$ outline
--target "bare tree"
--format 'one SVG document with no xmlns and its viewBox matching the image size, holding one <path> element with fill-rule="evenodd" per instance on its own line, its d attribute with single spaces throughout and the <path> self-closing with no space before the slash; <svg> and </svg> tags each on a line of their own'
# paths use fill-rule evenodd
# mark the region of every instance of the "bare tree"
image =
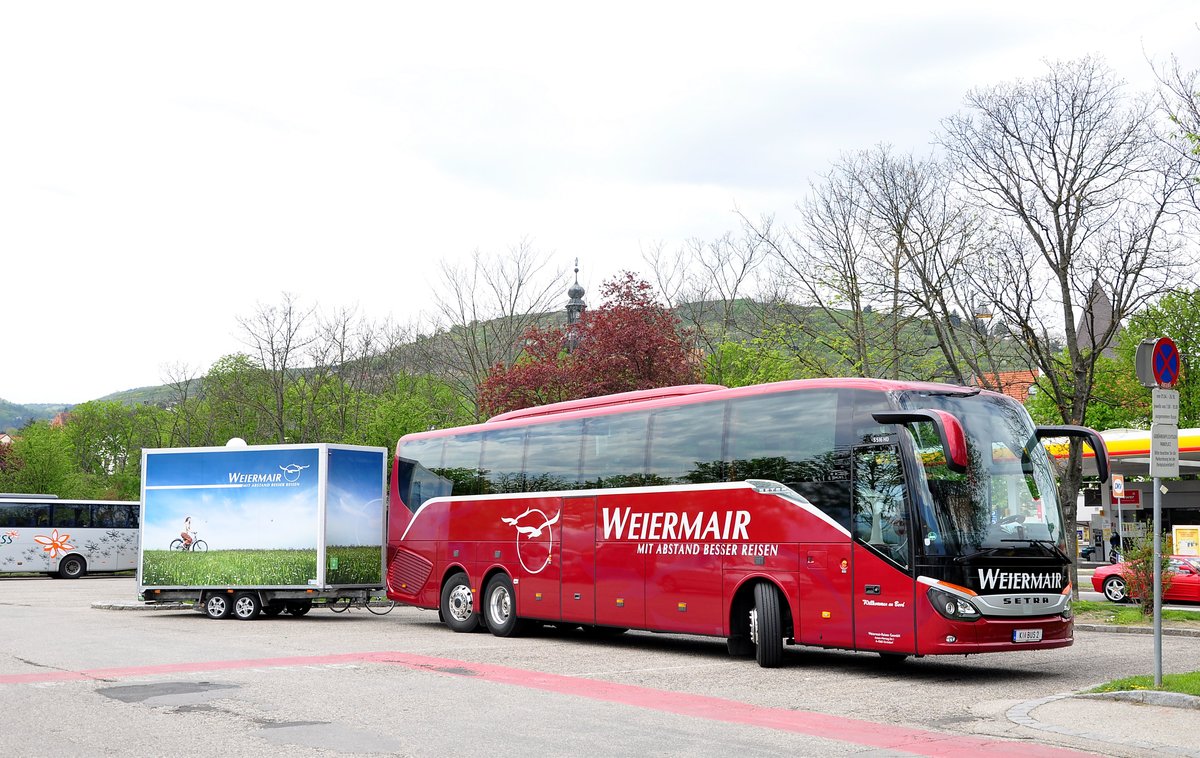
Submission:
<svg viewBox="0 0 1200 758">
<path fill-rule="evenodd" d="M 720 345 L 727 341 L 738 341 L 758 335 L 762 308 L 755 298 L 759 291 L 756 275 L 770 252 L 761 237 L 748 226 L 741 234 L 729 232 L 714 240 L 691 239 L 670 253 L 661 244 L 643 253 L 643 259 L 653 270 L 657 288 L 669 308 L 675 311 L 686 331 L 696 339 L 698 345 L 709 357 L 709 379 L 719 383 L 727 382 Z"/>
<path fill-rule="evenodd" d="M 1192 205 L 1200 208 L 1200 155 L 1200 69 L 1185 70 L 1176 57 L 1172 56 L 1166 65 L 1154 69 L 1159 82 L 1158 94 L 1160 107 L 1175 127 L 1168 132 L 1168 144 L 1181 153 L 1190 167 L 1189 172 L 1196 181 L 1192 188 Z"/>
<path fill-rule="evenodd" d="M 305 330 L 317 307 L 302 306 L 294 295 L 284 292 L 279 305 L 258 304 L 254 314 L 248 317 L 238 317 L 237 322 L 243 331 L 243 339 L 269 388 L 268 406 L 260 409 L 270 420 L 278 443 L 303 441 L 299 439 L 289 439 L 288 394 L 289 385 L 296 376 L 302 358 L 312 357 L 305 353 L 315 340 L 313 332 Z M 299 431 L 301 436 L 307 431 L 303 424 Z"/>
<path fill-rule="evenodd" d="M 522 350 L 522 336 L 528 328 L 546 320 L 566 291 L 565 269 L 552 270 L 549 263 L 553 253 L 536 251 L 528 240 L 523 240 L 501 255 L 490 255 L 476 250 L 466 264 L 443 262 L 441 269 L 441 288 L 435 295 L 436 312 L 430 337 L 418 340 L 422 370 L 443 379 L 460 393 L 472 418 L 480 416 L 477 387 L 494 365 L 510 366 Z"/>
<path fill-rule="evenodd" d="M 975 203 L 997 215 L 1006 233 L 1007 247 L 981 285 L 992 282 L 988 297 L 1018 337 L 1030 363 L 1040 368 L 1065 423 L 1082 423 L 1091 394 L 1097 358 L 1112 345 L 1121 320 L 1178 280 L 1189 264 L 1179 249 L 1187 219 L 1181 213 L 1188 185 L 1180 156 L 1163 150 L 1148 99 L 1126 96 L 1122 84 L 1100 59 L 1087 58 L 1075 61 L 1050 63 L 1044 77 L 976 90 L 967 95 L 967 110 L 944 121 L 942 140 L 961 190 Z M 1069 524 L 1075 520 L 1081 447 L 1075 442 L 1060 490 Z M 1096 317 L 1109 308 L 1098 307 L 1103 299 L 1111 303 L 1111 318 Z"/>
<path fill-rule="evenodd" d="M 193 436 L 200 425 L 196 417 L 196 401 L 201 385 L 199 369 L 185 363 L 179 362 L 163 366 L 163 379 L 170 391 L 169 409 L 172 413 L 172 426 L 169 432 L 167 445 L 191 446 L 195 444 Z"/>
</svg>

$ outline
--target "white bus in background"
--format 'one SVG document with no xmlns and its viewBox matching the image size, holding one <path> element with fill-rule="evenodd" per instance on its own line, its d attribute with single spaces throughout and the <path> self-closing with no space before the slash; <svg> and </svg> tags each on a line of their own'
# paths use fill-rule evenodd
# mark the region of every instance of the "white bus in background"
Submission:
<svg viewBox="0 0 1200 758">
<path fill-rule="evenodd" d="M 132 570 L 137 568 L 139 537 L 139 502 L 59 499 L 50 495 L 10 494 L 0 493 L 0 573 L 43 573 L 64 578 L 78 578 L 90 573 Z"/>
</svg>

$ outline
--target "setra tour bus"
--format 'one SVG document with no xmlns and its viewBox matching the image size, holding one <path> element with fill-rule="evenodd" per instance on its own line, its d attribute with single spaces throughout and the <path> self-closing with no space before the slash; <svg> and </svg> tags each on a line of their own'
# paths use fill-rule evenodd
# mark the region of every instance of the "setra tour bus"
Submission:
<svg viewBox="0 0 1200 758">
<path fill-rule="evenodd" d="M 54 576 L 73 579 L 92 573 L 132 570 L 137 569 L 139 536 L 139 502 L 78 500 L 59 499 L 53 495 L 0 493 L 0 573 L 44 573 Z"/>
<path fill-rule="evenodd" d="M 1107 456 L 1100 435 L 1082 426 L 1035 427 L 1022 405 L 1004 395 L 952 385 L 864 379 L 814 379 L 738 388 L 692 385 L 565 402 L 502 414 L 478 425 L 406 435 L 398 441 L 391 485 L 387 555 L 389 599 L 434 610 L 453 631 L 468 632 L 482 625 L 499 637 L 512 636 L 537 623 L 580 627 L 601 634 L 635 629 L 725 637 L 730 655 L 756 658 L 762 667 L 780 665 L 784 643 L 874 652 L 893 662 L 916 656 L 1064 647 L 1074 641 L 1067 533 L 1050 458 L 1040 440 L 1046 437 L 1082 436 L 1095 451 L 1102 480 L 1107 478 Z"/>
</svg>

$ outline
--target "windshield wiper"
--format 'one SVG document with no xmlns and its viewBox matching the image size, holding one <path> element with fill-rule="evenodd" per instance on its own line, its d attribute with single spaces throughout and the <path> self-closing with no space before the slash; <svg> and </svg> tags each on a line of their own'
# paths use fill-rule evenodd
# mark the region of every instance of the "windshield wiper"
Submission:
<svg viewBox="0 0 1200 758">
<path fill-rule="evenodd" d="M 956 564 L 960 564 L 981 556 L 989 555 L 1007 548 L 1001 547 L 990 547 L 965 555 L 957 556 L 952 560 Z"/>
<path fill-rule="evenodd" d="M 1037 545 L 1046 549 L 1048 553 L 1065 561 L 1070 562 L 1069 556 L 1058 546 L 1057 542 L 1047 539 L 1025 538 L 1027 539 L 1002 539 L 1001 542 L 1026 542 L 1032 545 Z"/>
</svg>

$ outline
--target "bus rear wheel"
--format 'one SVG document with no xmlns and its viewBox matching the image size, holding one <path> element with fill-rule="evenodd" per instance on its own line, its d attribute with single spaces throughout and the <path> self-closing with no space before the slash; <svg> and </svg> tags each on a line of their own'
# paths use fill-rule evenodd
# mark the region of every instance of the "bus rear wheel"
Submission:
<svg viewBox="0 0 1200 758">
<path fill-rule="evenodd" d="M 506 574 L 498 573 L 488 581 L 484 595 L 483 610 L 488 628 L 495 636 L 502 637 L 519 636 L 524 630 L 525 626 L 517 616 L 516 600 L 512 582 Z"/>
<path fill-rule="evenodd" d="M 782 663 L 783 639 L 782 617 L 778 593 L 773 585 L 765 582 L 755 585 L 754 592 L 755 605 L 751 613 L 750 625 L 751 638 L 755 646 L 755 657 L 761 667 L 769 668 L 778 666 Z"/>
<path fill-rule="evenodd" d="M 61 578 L 70 579 L 74 579 L 81 578 L 86 572 L 86 562 L 81 556 L 74 555 L 61 559 L 58 574 Z"/>
<path fill-rule="evenodd" d="M 441 615 L 444 621 L 453 631 L 466 633 L 474 631 L 479 625 L 479 619 L 473 608 L 473 595 L 470 585 L 468 575 L 464 572 L 457 572 L 450 577 L 443 588 L 441 594 Z"/>
</svg>

